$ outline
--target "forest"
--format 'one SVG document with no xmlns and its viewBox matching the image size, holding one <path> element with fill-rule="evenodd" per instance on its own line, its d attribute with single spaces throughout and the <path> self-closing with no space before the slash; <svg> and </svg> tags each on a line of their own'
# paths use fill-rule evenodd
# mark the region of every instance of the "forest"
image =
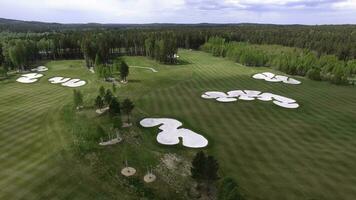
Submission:
<svg viewBox="0 0 356 200">
<path fill-rule="evenodd" d="M 236 62 L 249 66 L 259 66 L 272 67 L 291 75 L 295 75 L 306 76 L 313 80 L 326 80 L 336 84 L 348 84 L 356 73 L 356 59 L 346 61 L 338 59 L 335 55 L 319 55 L 317 52 L 306 49 L 293 48 L 276 45 L 254 45 L 244 42 L 225 42 L 225 38 L 213 37 L 206 43 L 202 47 L 203 50 L 211 53 L 215 56 L 226 57 Z"/>
<path fill-rule="evenodd" d="M 85 59 L 88 68 L 93 67 L 97 60 L 104 66 L 112 65 L 114 57 L 125 55 L 147 56 L 162 63 L 175 64 L 178 48 L 193 49 L 198 49 L 202 46 L 204 50 L 212 53 L 216 56 L 227 57 L 248 66 L 270 66 L 290 74 L 306 76 L 314 80 L 329 80 L 334 83 L 343 84 L 348 82 L 355 72 L 356 44 L 356 26 L 351 25 L 313 26 L 292 25 L 286 26 L 255 24 L 230 24 L 222 25 L 206 24 L 194 25 L 155 24 L 138 26 L 130 25 L 91 24 L 81 25 L 69 25 L 1 20 L 0 27 L 0 54 L 0 74 L 6 75 L 9 70 L 24 70 L 37 60 L 78 59 Z"/>
</svg>

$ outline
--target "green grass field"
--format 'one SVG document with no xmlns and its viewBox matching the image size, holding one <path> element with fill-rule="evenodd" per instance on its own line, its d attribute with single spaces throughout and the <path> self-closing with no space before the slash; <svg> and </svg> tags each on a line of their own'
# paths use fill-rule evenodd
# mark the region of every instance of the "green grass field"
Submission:
<svg viewBox="0 0 356 200">
<path fill-rule="evenodd" d="M 209 139 L 208 153 L 213 155 L 219 160 L 221 176 L 230 176 L 236 179 L 249 199 L 293 200 L 298 199 L 341 199 L 350 200 L 356 198 L 356 158 L 356 88 L 351 86 L 337 86 L 322 82 L 311 81 L 301 77 L 302 85 L 287 85 L 251 79 L 251 75 L 257 72 L 274 71 L 270 69 L 245 67 L 224 59 L 214 57 L 202 52 L 180 50 L 180 56 L 185 64 L 173 66 L 160 65 L 143 57 L 126 57 L 128 64 L 138 66 L 153 67 L 160 72 L 156 73 L 143 69 L 130 69 L 129 84 L 121 86 L 117 92 L 120 98 L 129 97 L 136 103 L 134 117 L 136 124 L 144 117 L 166 117 L 175 118 L 183 122 L 185 126 L 203 135 Z M 0 82 L 0 199 L 116 199 L 120 194 L 120 199 L 135 199 L 134 194 L 129 194 L 116 184 L 113 177 L 110 182 L 105 181 L 87 164 L 78 164 L 76 157 L 64 150 L 69 149 L 75 134 L 82 133 L 90 134 L 98 123 L 107 124 L 107 118 L 96 116 L 91 107 L 100 85 L 111 86 L 99 80 L 84 68 L 82 61 L 54 61 L 46 64 L 50 69 L 38 83 L 26 85 L 15 82 L 15 77 Z M 110 172 L 121 167 L 122 160 L 127 159 L 141 171 L 148 165 L 157 165 L 157 154 L 172 152 L 191 158 L 197 151 L 181 147 L 167 147 L 156 143 L 155 138 L 157 129 L 145 129 L 134 126 L 133 131 L 140 136 L 140 146 L 124 143 L 108 149 L 100 149 L 99 154 L 108 166 Z M 229 91 L 239 89 L 248 89 L 274 93 L 295 99 L 302 106 L 298 109 L 285 109 L 268 102 L 255 101 L 249 102 L 241 101 L 225 104 L 199 98 L 206 91 Z M 87 80 L 88 84 L 80 89 L 84 95 L 86 108 L 78 113 L 71 112 L 72 96 L 72 89 L 50 84 L 47 78 L 60 75 Z M 162 181 L 158 181 L 152 187 L 161 190 Z"/>
</svg>

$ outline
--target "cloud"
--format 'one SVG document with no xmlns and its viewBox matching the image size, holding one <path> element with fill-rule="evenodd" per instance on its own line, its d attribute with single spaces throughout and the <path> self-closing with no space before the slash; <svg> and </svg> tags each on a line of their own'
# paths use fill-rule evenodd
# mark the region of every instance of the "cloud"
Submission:
<svg viewBox="0 0 356 200">
<path fill-rule="evenodd" d="M 337 2 L 333 4 L 333 7 L 337 9 L 355 10 L 356 10 L 356 0 L 346 0 L 348 1 L 343 1 Z"/>
<path fill-rule="evenodd" d="M 153 23 L 157 22 L 190 23 L 208 22 L 223 23 L 255 22 L 260 23 L 303 23 L 307 24 L 340 23 L 356 23 L 356 15 L 352 13 L 356 10 L 356 0 L 169 0 L 87 0 L 85 1 L 79 0 L 0 0 L 0 17 L 28 20 L 32 20 L 52 22 L 75 23 L 91 22 L 108 23 Z"/>
</svg>

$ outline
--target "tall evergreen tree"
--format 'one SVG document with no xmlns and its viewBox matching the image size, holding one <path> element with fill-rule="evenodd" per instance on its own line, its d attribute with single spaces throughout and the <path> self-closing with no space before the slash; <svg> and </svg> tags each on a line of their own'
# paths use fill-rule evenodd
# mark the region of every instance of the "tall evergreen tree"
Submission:
<svg viewBox="0 0 356 200">
<path fill-rule="evenodd" d="M 113 98 L 109 106 L 109 113 L 111 117 L 114 117 L 120 115 L 121 110 L 120 109 L 120 104 L 118 100 L 116 99 L 118 98 Z"/>
<path fill-rule="evenodd" d="M 116 129 L 121 129 L 122 127 L 122 120 L 120 115 L 118 115 L 112 118 L 113 128 Z"/>
<path fill-rule="evenodd" d="M 205 177 L 205 173 L 206 157 L 205 153 L 203 151 L 199 151 L 195 156 L 192 162 L 191 173 L 193 178 L 199 182 L 203 181 Z"/>
<path fill-rule="evenodd" d="M 103 99 L 105 95 L 105 91 L 106 92 L 104 87 L 102 85 L 99 89 L 99 94 Z"/>
<path fill-rule="evenodd" d="M 97 96 L 97 98 L 95 100 L 95 107 L 99 109 L 102 109 L 104 106 L 104 102 L 101 96 Z"/>
<path fill-rule="evenodd" d="M 218 173 L 219 167 L 219 165 L 216 159 L 212 156 L 208 156 L 206 159 L 205 163 L 205 173 L 204 178 L 208 183 L 213 182 L 219 179 Z"/>
<path fill-rule="evenodd" d="M 120 76 L 122 80 L 122 81 L 126 82 L 127 81 L 127 77 L 129 73 L 129 67 L 125 61 L 122 61 L 120 67 Z"/>
<path fill-rule="evenodd" d="M 126 98 L 122 103 L 122 107 L 121 109 L 123 112 L 124 113 L 127 115 L 128 123 L 130 123 L 130 117 L 131 113 L 134 108 L 134 104 L 133 103 L 130 99 Z"/>
<path fill-rule="evenodd" d="M 114 97 L 110 89 L 107 89 L 104 97 L 104 101 L 107 105 L 111 105 L 110 104 Z"/>
</svg>

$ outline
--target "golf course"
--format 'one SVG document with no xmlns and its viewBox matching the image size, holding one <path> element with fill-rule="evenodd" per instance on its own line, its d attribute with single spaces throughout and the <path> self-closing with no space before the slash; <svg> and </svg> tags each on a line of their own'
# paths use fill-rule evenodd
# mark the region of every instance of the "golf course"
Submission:
<svg viewBox="0 0 356 200">
<path fill-rule="evenodd" d="M 21 199 L 31 200 L 46 199 L 140 199 L 123 182 L 119 171 L 125 166 L 124 161 L 137 170 L 136 176 L 141 179 L 150 167 L 157 177 L 156 181 L 145 186 L 161 194 L 162 199 L 183 199 L 183 195 L 174 195 L 182 191 L 167 183 L 158 169 L 165 155 L 174 154 L 190 161 L 200 149 L 187 148 L 181 145 L 166 146 L 155 141 L 159 128 L 143 128 L 139 122 L 145 118 L 172 118 L 180 121 L 184 127 L 201 135 L 209 141 L 208 145 L 202 149 L 218 160 L 220 177 L 227 176 L 234 178 L 248 199 L 259 200 L 295 200 L 300 199 L 311 200 L 356 199 L 356 169 L 356 87 L 351 85 L 335 85 L 325 81 L 315 81 L 299 76 L 287 75 L 301 82 L 298 86 L 279 82 L 274 83 L 252 78 L 257 73 L 269 72 L 281 75 L 287 74 L 264 67 L 249 67 L 200 51 L 179 49 L 178 65 L 165 65 L 146 57 L 138 56 L 124 56 L 123 58 L 131 68 L 127 83 L 118 85 L 113 93 L 121 101 L 128 97 L 136 104 L 131 117 L 132 127 L 121 130 L 122 142 L 111 147 L 99 147 L 97 138 L 92 138 L 99 123 L 106 132 L 110 132 L 110 123 L 109 116 L 95 113 L 94 102 L 100 87 L 111 89 L 112 85 L 89 71 L 83 60 L 69 60 L 41 61 L 38 65 L 45 65 L 48 69 L 36 83 L 24 84 L 15 81 L 21 74 L 11 74 L 9 78 L 0 81 L 0 199 L 16 200 Z M 202 98 L 203 93 L 210 91 L 228 92 L 235 90 L 253 90 L 279 95 L 296 100 L 299 106 L 296 110 L 280 107 L 269 101 L 238 101 L 226 103 Z M 78 110 L 73 107 L 73 88 L 50 83 L 49 79 L 56 76 L 75 78 L 86 81 L 85 85 L 74 89 L 83 93 L 83 108 Z M 191 180 L 177 176 L 176 185 L 183 187 L 190 184 Z"/>
</svg>

